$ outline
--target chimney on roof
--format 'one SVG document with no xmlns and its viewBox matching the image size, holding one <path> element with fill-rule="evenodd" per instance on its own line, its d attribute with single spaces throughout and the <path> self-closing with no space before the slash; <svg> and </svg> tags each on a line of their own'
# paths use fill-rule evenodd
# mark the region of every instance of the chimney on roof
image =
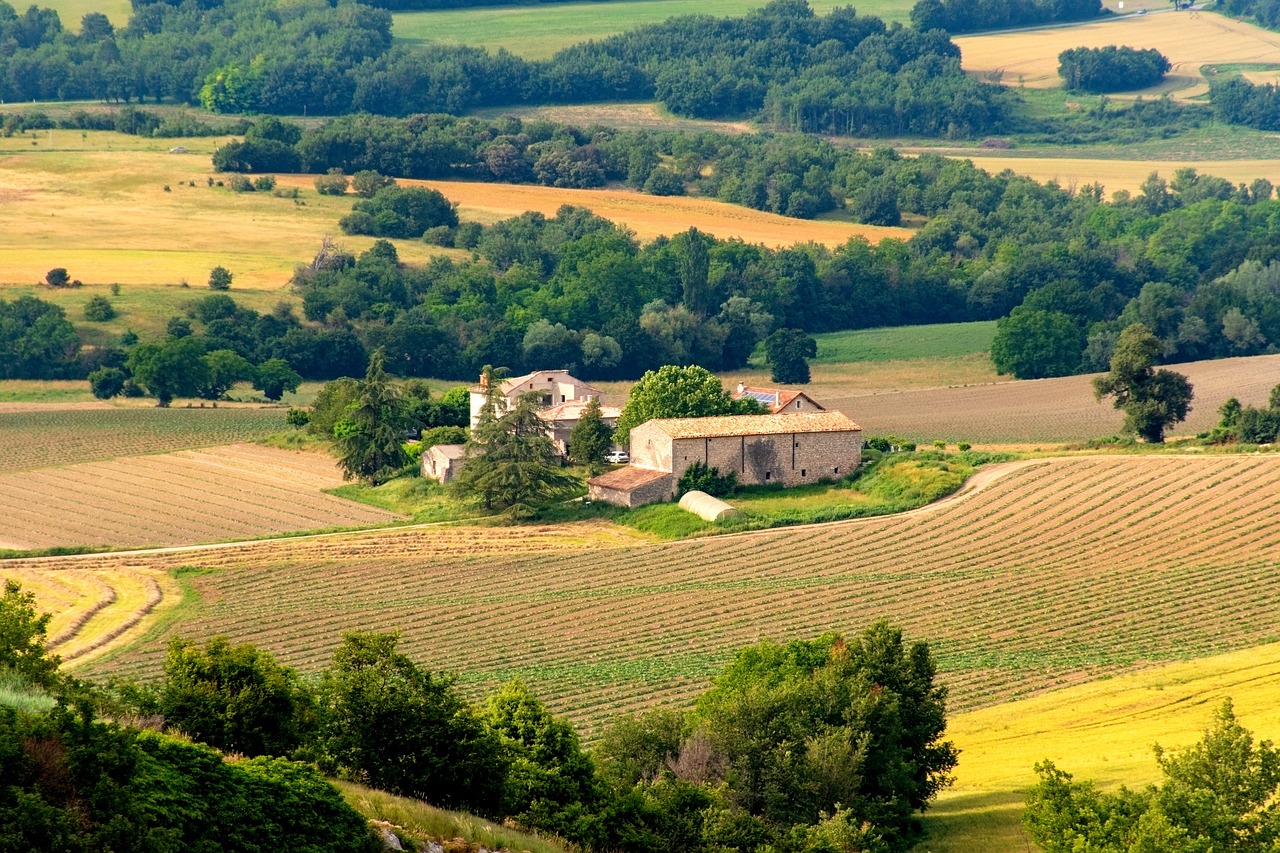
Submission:
<svg viewBox="0 0 1280 853">
<path fill-rule="evenodd" d="M 489 387 L 489 381 L 487 372 L 483 371 L 480 373 L 479 385 L 482 390 L 487 390 Z"/>
<path fill-rule="evenodd" d="M 739 382 L 737 388 L 737 392 L 740 396 L 745 390 L 745 386 L 743 382 Z"/>
</svg>

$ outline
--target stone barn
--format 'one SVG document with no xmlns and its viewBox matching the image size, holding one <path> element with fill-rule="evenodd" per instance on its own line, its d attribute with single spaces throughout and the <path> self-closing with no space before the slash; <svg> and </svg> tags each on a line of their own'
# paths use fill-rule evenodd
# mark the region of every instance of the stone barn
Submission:
<svg viewBox="0 0 1280 853">
<path fill-rule="evenodd" d="M 459 444 L 435 445 L 422 453 L 421 460 L 421 472 L 423 477 L 433 479 L 443 484 L 451 482 L 465 463 L 465 445 Z"/>
<path fill-rule="evenodd" d="M 790 486 L 837 478 L 853 472 L 861 461 L 862 428 L 838 411 L 785 414 L 727 416 L 700 418 L 654 419 L 630 430 L 630 467 L 622 471 L 637 471 L 632 477 L 641 478 L 640 470 L 668 476 L 665 496 L 655 497 L 657 478 L 645 480 L 643 500 L 629 491 L 630 483 L 618 470 L 602 477 L 617 475 L 618 483 L 606 494 L 602 491 L 597 499 L 629 506 L 675 497 L 680 477 L 691 464 L 700 462 L 723 473 L 734 472 L 740 485 L 775 483 Z M 618 496 L 626 490 L 625 502 Z M 594 478 L 591 486 L 603 478 Z"/>
</svg>

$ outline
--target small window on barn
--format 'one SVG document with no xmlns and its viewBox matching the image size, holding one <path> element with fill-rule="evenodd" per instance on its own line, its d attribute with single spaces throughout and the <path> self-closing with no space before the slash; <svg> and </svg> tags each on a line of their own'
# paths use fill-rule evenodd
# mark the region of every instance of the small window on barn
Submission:
<svg viewBox="0 0 1280 853">
<path fill-rule="evenodd" d="M 800 444 L 797 440 L 794 444 L 795 447 L 798 448 L 800 447 Z"/>
<path fill-rule="evenodd" d="M 795 404 L 797 409 L 798 409 L 802 408 L 802 402 L 798 399 L 797 399 Z"/>
<path fill-rule="evenodd" d="M 771 472 L 767 471 L 765 473 L 764 479 L 767 481 L 771 479 Z"/>
<path fill-rule="evenodd" d="M 839 466 L 835 466 L 833 469 L 833 473 L 838 474 L 839 474 Z"/>
<path fill-rule="evenodd" d="M 807 477 L 807 473 L 806 469 L 801 469 L 801 476 L 803 477 Z"/>
</svg>

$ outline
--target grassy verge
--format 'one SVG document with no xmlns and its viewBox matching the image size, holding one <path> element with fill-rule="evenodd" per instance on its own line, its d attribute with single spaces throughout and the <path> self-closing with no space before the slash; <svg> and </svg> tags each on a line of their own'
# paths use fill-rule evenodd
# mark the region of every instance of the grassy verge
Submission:
<svg viewBox="0 0 1280 853">
<path fill-rule="evenodd" d="M 968 452 L 951 454 L 934 450 L 915 453 L 888 454 L 883 456 L 868 450 L 868 460 L 855 476 L 846 480 L 786 488 L 775 486 L 754 486 L 743 488 L 727 500 L 746 515 L 745 519 L 709 523 L 671 503 L 653 504 L 613 516 L 617 522 L 663 539 L 826 522 L 885 515 L 917 508 L 958 491 L 978 465 L 1010 459 L 1012 455 Z"/>
<path fill-rule="evenodd" d="M 438 482 L 415 475 L 405 475 L 375 487 L 362 483 L 355 483 L 324 491 L 338 497 L 359 502 L 408 516 L 412 523 L 443 522 L 482 518 L 488 514 L 482 508 L 462 503 L 449 495 L 446 488 Z"/>
<path fill-rule="evenodd" d="M 517 850 L 529 853 L 564 853 L 568 849 L 564 843 L 536 835 L 520 832 L 463 812 L 448 811 L 430 806 L 421 801 L 401 797 L 348 782 L 334 781 L 335 785 L 349 804 L 368 819 L 388 822 L 398 828 L 398 833 L 423 849 L 428 842 L 461 839 L 470 844 L 478 844 L 493 850 Z"/>
</svg>

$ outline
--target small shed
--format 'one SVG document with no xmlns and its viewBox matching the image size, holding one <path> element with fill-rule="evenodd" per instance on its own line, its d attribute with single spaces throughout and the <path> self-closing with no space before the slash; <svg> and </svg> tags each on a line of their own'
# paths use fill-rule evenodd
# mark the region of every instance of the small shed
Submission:
<svg viewBox="0 0 1280 853">
<path fill-rule="evenodd" d="M 423 477 L 433 479 L 443 484 L 452 481 L 465 464 L 465 444 L 448 444 L 446 445 L 435 445 L 423 452 L 421 459 L 421 472 Z"/>
<path fill-rule="evenodd" d="M 686 493 L 679 501 L 679 507 L 710 522 L 745 518 L 745 514 L 740 510 L 725 502 L 704 492 L 695 490 Z"/>
<path fill-rule="evenodd" d="M 672 476 L 665 472 L 631 466 L 626 466 L 595 477 L 588 481 L 588 499 L 630 508 L 669 499 L 672 491 Z"/>
</svg>

